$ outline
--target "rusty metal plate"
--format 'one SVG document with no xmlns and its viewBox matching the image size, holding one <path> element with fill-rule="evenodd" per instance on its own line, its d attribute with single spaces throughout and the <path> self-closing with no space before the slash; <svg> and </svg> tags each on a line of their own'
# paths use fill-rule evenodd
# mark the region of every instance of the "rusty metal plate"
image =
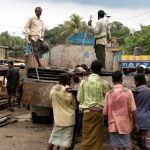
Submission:
<svg viewBox="0 0 150 150">
<path fill-rule="evenodd" d="M 49 93 L 51 89 L 54 85 L 56 85 L 57 82 L 39 82 L 32 81 L 28 82 L 24 82 L 23 89 L 23 93 L 22 100 L 24 104 L 36 105 L 39 106 L 50 107 L 49 100 Z"/>
<path fill-rule="evenodd" d="M 49 94 L 52 87 L 58 83 L 54 81 L 50 82 L 43 81 L 45 82 L 40 81 L 36 82 L 37 81 L 30 81 L 28 82 L 24 82 L 23 89 L 23 95 L 22 99 L 24 104 L 27 104 L 39 106 L 50 107 L 49 98 Z M 134 81 L 133 77 L 129 76 L 124 76 L 123 79 L 123 85 L 128 88 L 134 91 L 135 89 Z M 111 76 L 100 76 L 109 83 L 112 88 L 113 85 Z M 78 90 L 77 88 L 76 90 Z"/>
</svg>

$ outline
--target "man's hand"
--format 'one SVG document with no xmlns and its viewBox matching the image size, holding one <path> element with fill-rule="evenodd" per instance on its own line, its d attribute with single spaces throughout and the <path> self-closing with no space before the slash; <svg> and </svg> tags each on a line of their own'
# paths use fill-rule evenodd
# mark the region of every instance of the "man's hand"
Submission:
<svg viewBox="0 0 150 150">
<path fill-rule="evenodd" d="M 108 38 L 107 43 L 111 43 L 112 41 L 113 40 L 109 39 Z"/>
<path fill-rule="evenodd" d="M 133 129 L 135 132 L 139 132 L 139 128 L 137 124 L 135 124 L 133 125 Z"/>
<path fill-rule="evenodd" d="M 91 28 L 92 24 L 92 20 L 89 20 L 88 22 L 88 26 L 90 26 Z"/>
<path fill-rule="evenodd" d="M 28 40 L 31 41 L 32 35 L 28 35 Z"/>
</svg>

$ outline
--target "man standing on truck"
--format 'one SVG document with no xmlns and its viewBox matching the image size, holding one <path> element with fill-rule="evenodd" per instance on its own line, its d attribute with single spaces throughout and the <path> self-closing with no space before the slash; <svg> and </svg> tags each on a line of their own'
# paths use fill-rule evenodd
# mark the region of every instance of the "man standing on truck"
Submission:
<svg viewBox="0 0 150 150">
<path fill-rule="evenodd" d="M 9 108 L 12 112 L 13 110 L 13 103 L 16 97 L 15 98 L 16 94 L 16 90 L 18 86 L 19 78 L 20 78 L 19 71 L 14 68 L 13 65 L 13 61 L 9 61 L 8 64 L 9 69 L 8 70 L 6 76 L 7 80 L 6 89 L 7 87 L 8 99 Z"/>
<path fill-rule="evenodd" d="M 85 78 L 81 81 L 77 96 L 77 99 L 79 103 L 79 107 L 83 110 L 82 132 L 81 149 L 82 150 L 102 150 L 103 148 L 103 122 L 104 120 L 102 112 L 103 103 L 104 97 L 109 87 L 107 81 L 103 80 L 99 75 L 100 72 L 102 67 L 102 63 L 100 60 L 96 60 L 94 61 L 93 61 L 91 66 L 92 72 L 92 74 L 88 77 Z"/>
<path fill-rule="evenodd" d="M 94 45 L 96 56 L 97 59 L 102 61 L 103 63 L 103 68 L 105 68 L 105 55 L 106 57 L 105 50 L 105 44 L 106 46 L 109 41 L 110 43 L 111 38 L 110 29 L 109 31 L 108 23 L 104 18 L 104 17 L 106 14 L 103 10 L 99 10 L 98 13 L 98 20 L 94 29 L 95 37 L 95 43 Z M 91 19 L 88 23 L 89 26 L 91 26 L 92 21 Z"/>
<path fill-rule="evenodd" d="M 39 67 L 42 66 L 42 65 L 39 59 L 43 53 L 47 52 L 49 50 L 48 45 L 44 40 L 43 42 L 44 34 L 44 28 L 43 19 L 42 21 L 40 17 L 42 13 L 42 8 L 40 7 L 36 7 L 35 10 L 36 17 L 31 17 L 28 21 L 25 26 L 25 30 L 27 35 L 28 41 L 29 41 L 31 45 L 30 44 L 32 52 L 35 57 Z"/>
</svg>

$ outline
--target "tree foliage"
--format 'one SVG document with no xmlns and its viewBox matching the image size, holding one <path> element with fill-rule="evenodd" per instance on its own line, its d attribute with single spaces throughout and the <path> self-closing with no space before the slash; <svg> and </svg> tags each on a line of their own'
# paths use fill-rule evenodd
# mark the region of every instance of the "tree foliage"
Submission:
<svg viewBox="0 0 150 150">
<path fill-rule="evenodd" d="M 67 34 L 70 35 L 78 33 L 82 31 L 86 30 L 86 26 L 85 22 L 82 21 L 82 17 L 81 17 L 77 14 L 73 14 L 70 16 L 70 20 L 64 22 L 64 26 L 63 24 L 64 29 L 63 34 Z"/>
<path fill-rule="evenodd" d="M 115 21 L 111 23 L 110 26 L 111 33 L 112 37 L 116 37 L 118 39 L 118 43 L 121 47 L 125 42 L 125 38 L 129 36 L 130 34 L 130 29 L 122 24 L 122 23 Z"/>
<path fill-rule="evenodd" d="M 49 43 L 50 47 L 55 46 L 53 45 L 61 44 L 65 43 L 68 38 L 69 37 L 74 34 L 76 34 L 80 32 L 85 32 L 87 31 L 92 33 L 94 31 L 90 28 L 88 28 L 88 26 L 86 22 L 84 21 L 82 21 L 82 17 L 80 17 L 80 16 L 76 14 L 72 14 L 70 17 L 70 20 L 65 21 L 64 24 L 59 25 L 50 30 L 46 30 L 45 33 L 45 38 L 48 43 Z"/>
<path fill-rule="evenodd" d="M 45 31 L 45 38 L 44 36 L 45 40 L 49 43 L 50 48 L 54 46 L 55 45 L 59 44 L 63 44 L 67 38 L 69 36 L 67 34 L 63 34 L 61 33 L 65 30 L 64 29 L 63 25 L 58 25 L 58 26 L 53 28 L 53 29 L 48 30 L 47 28 Z"/>
<path fill-rule="evenodd" d="M 10 51 L 9 52 L 9 56 L 11 57 L 15 57 L 15 58 L 19 57 L 23 57 L 23 50 L 25 45 L 25 41 L 20 37 L 18 36 L 14 36 L 8 35 L 10 34 L 6 31 L 0 34 L 0 45 L 3 46 L 8 46 Z"/>
<path fill-rule="evenodd" d="M 132 54 L 133 52 L 134 47 L 140 47 L 142 51 L 141 50 L 141 54 L 145 54 L 146 55 L 150 54 L 150 39 L 149 41 L 150 37 L 150 25 L 148 26 L 141 26 L 141 30 L 139 31 L 134 32 L 132 35 L 128 36 L 125 40 L 125 44 L 123 46 L 124 49 L 126 54 Z"/>
</svg>

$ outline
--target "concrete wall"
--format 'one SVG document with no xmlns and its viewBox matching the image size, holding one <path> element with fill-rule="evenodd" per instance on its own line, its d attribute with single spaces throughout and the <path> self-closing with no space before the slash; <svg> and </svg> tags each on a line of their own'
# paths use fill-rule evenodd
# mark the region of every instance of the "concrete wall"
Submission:
<svg viewBox="0 0 150 150">
<path fill-rule="evenodd" d="M 84 63 L 88 65 L 89 67 L 91 66 L 91 62 L 96 59 L 95 51 L 93 47 L 91 46 L 73 45 L 58 45 L 54 47 L 53 47 L 50 52 L 50 65 L 58 67 L 73 68 L 77 65 L 80 65 Z M 110 49 L 106 48 L 106 67 L 108 71 L 112 71 L 113 57 L 113 53 L 108 50 Z"/>
</svg>

